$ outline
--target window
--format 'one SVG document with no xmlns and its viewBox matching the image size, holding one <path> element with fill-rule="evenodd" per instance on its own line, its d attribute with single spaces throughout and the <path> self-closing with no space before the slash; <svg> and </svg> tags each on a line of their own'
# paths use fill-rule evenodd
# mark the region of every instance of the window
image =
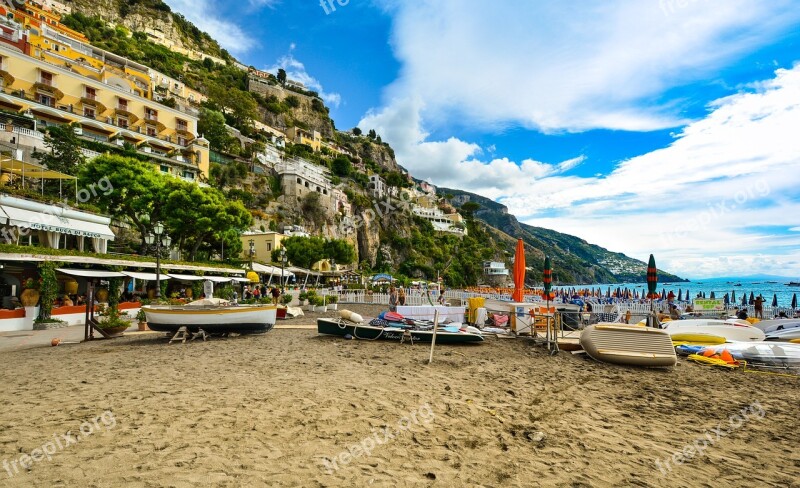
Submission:
<svg viewBox="0 0 800 488">
<path fill-rule="evenodd" d="M 266 245 L 267 247 L 267 251 L 270 252 L 272 251 L 272 245 L 271 243 L 267 243 Z"/>
<path fill-rule="evenodd" d="M 186 171 L 185 170 L 183 175 L 185 179 L 194 180 L 195 178 L 195 174 L 192 172 Z"/>
<path fill-rule="evenodd" d="M 155 127 L 153 126 L 148 125 L 146 128 L 146 134 L 151 137 L 157 137 L 157 132 Z"/>
<path fill-rule="evenodd" d="M 157 111 L 147 107 L 145 109 L 145 118 L 146 120 L 157 121 L 158 117 L 157 118 L 158 113 Z"/>
<path fill-rule="evenodd" d="M 188 125 L 187 121 L 180 119 L 176 119 L 176 126 L 177 130 L 182 131 L 188 131 Z"/>
<path fill-rule="evenodd" d="M 302 182 L 300 178 L 297 178 L 297 183 L 299 184 L 303 183 Z"/>
<path fill-rule="evenodd" d="M 309 183 L 307 182 L 305 182 L 304 186 L 307 188 L 309 188 Z"/>
<path fill-rule="evenodd" d="M 45 71 L 40 72 L 40 82 L 48 86 L 53 86 L 53 74 Z"/>
<path fill-rule="evenodd" d="M 86 92 L 85 97 L 88 99 L 92 100 L 96 100 L 96 92 L 95 88 L 90 87 L 86 87 Z"/>
<path fill-rule="evenodd" d="M 45 95 L 39 94 L 38 97 L 38 102 L 42 104 L 51 107 L 55 106 L 54 105 L 54 100 L 52 97 Z"/>
<path fill-rule="evenodd" d="M 123 128 L 128 128 L 128 119 L 125 117 L 117 117 L 117 123 L 116 125 Z"/>
<path fill-rule="evenodd" d="M 128 109 L 128 100 L 121 98 L 119 98 L 118 103 L 118 108 L 121 110 L 123 110 L 127 111 Z"/>
<path fill-rule="evenodd" d="M 177 143 L 182 146 L 186 146 L 188 143 L 187 139 L 186 138 L 182 136 L 178 136 L 177 139 Z"/>
<path fill-rule="evenodd" d="M 84 107 L 83 116 L 89 118 L 94 119 L 95 117 L 95 112 L 94 108 L 86 107 Z"/>
<path fill-rule="evenodd" d="M 163 173 L 169 173 L 169 167 L 165 165 L 160 165 L 160 171 Z"/>
</svg>

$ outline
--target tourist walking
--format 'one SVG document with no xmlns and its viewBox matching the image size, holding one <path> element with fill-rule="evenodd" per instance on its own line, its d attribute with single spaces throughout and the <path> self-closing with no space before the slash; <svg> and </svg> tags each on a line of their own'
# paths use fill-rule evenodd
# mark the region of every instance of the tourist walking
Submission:
<svg viewBox="0 0 800 488">
<path fill-rule="evenodd" d="M 281 292 L 280 291 L 277 287 L 273 287 L 271 291 L 271 292 L 273 299 L 273 304 L 276 305 L 278 304 L 278 300 L 280 296 Z"/>
<path fill-rule="evenodd" d="M 397 311 L 398 298 L 398 294 L 393 285 L 389 289 L 389 309 L 392 313 Z"/>
<path fill-rule="evenodd" d="M 406 293 L 403 287 L 399 288 L 398 297 L 398 302 L 400 306 L 404 306 L 406 302 Z"/>
</svg>

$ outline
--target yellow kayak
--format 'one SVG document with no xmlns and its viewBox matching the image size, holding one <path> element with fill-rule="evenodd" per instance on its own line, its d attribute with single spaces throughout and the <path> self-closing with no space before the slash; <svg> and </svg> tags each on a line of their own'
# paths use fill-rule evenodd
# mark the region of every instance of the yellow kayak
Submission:
<svg viewBox="0 0 800 488">
<path fill-rule="evenodd" d="M 723 344 L 727 341 L 724 337 L 702 333 L 678 333 L 671 336 L 672 341 L 676 345 L 714 345 Z"/>
<path fill-rule="evenodd" d="M 796 338 L 798 339 L 793 339 L 788 342 L 793 343 L 800 344 L 800 338 Z"/>
</svg>

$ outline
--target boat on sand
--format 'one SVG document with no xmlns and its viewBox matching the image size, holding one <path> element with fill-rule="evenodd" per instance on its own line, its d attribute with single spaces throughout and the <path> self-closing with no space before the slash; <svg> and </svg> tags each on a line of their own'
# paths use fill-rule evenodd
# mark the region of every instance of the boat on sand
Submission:
<svg viewBox="0 0 800 488">
<path fill-rule="evenodd" d="M 764 332 L 748 323 L 736 320 L 736 319 L 728 321 L 705 319 L 695 319 L 693 320 L 676 320 L 662 323 L 663 329 L 671 336 L 678 334 L 705 334 L 723 337 L 728 341 L 762 341 L 766 338 Z"/>
<path fill-rule="evenodd" d="M 428 321 L 416 321 L 412 320 L 398 321 L 383 321 L 378 324 L 365 323 L 361 317 L 346 310 L 341 310 L 339 318 L 317 318 L 318 333 L 327 335 L 350 336 L 357 339 L 374 340 L 390 340 L 401 341 L 410 340 L 414 342 L 431 343 L 433 336 L 433 323 Z M 436 339 L 436 344 L 476 343 L 483 342 L 484 338 L 479 329 L 469 326 L 464 327 L 460 324 L 444 325 L 437 326 Z"/>
<path fill-rule="evenodd" d="M 142 305 L 150 330 L 174 333 L 184 326 L 191 332 L 196 332 L 201 329 L 210 334 L 225 333 L 253 334 L 267 332 L 275 325 L 277 313 L 277 307 L 273 305 L 236 305 L 220 299 L 203 299 L 182 306 L 164 305 Z"/>
<path fill-rule="evenodd" d="M 652 367 L 671 367 L 677 363 L 677 358 L 670 335 L 664 330 L 617 323 L 599 323 L 585 328 L 580 337 L 580 344 L 589 356 L 598 361 L 616 364 Z"/>
</svg>

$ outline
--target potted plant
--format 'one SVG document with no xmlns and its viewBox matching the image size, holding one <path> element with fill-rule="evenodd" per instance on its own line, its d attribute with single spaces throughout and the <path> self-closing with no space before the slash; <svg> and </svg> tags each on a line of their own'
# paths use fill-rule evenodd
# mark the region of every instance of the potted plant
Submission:
<svg viewBox="0 0 800 488">
<path fill-rule="evenodd" d="M 105 331 L 109 335 L 113 336 L 122 335 L 122 333 L 130 327 L 130 323 L 122 317 L 117 309 L 113 307 L 109 307 L 102 305 L 98 305 L 99 327 Z"/>
<path fill-rule="evenodd" d="M 326 312 L 327 308 L 324 304 L 325 302 L 323 297 L 319 296 L 315 296 L 314 299 L 314 311 L 319 313 Z"/>
<path fill-rule="evenodd" d="M 145 311 L 141 308 L 140 308 L 136 316 L 136 318 L 138 322 L 138 330 L 141 331 L 146 331 L 148 330 Z"/>
<path fill-rule="evenodd" d="M 300 292 L 298 296 L 300 306 L 304 306 L 306 303 L 307 297 L 307 293 L 305 292 Z"/>
<path fill-rule="evenodd" d="M 32 278 L 28 278 L 23 284 L 24 290 L 20 297 L 20 301 L 24 307 L 32 307 L 36 306 L 39 300 L 40 296 L 39 287 L 40 283 Z"/>
<path fill-rule="evenodd" d="M 326 297 L 327 301 L 327 309 L 330 310 L 337 310 L 338 308 L 337 301 L 338 303 L 338 296 L 334 295 L 331 295 Z"/>
<path fill-rule="evenodd" d="M 281 303 L 285 306 L 289 307 L 288 306 L 293 300 L 293 296 L 290 294 L 283 294 L 281 297 Z"/>
</svg>

